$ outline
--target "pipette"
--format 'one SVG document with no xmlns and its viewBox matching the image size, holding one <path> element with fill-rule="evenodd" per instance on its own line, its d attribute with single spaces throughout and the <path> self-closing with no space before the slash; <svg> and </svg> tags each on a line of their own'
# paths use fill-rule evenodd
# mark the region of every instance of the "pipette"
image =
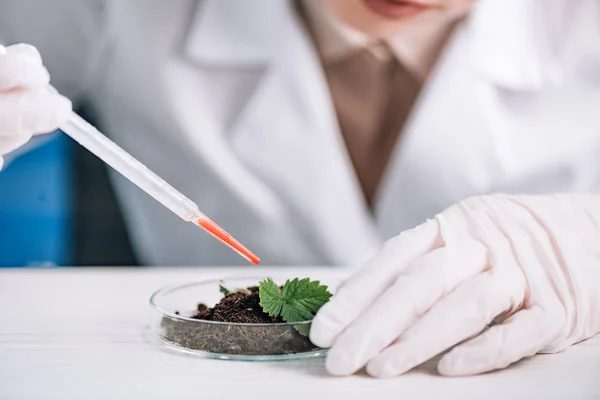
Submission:
<svg viewBox="0 0 600 400">
<path fill-rule="evenodd" d="M 103 161 L 185 221 L 193 223 L 224 243 L 253 264 L 260 264 L 260 259 L 200 211 L 197 205 L 178 191 L 136 159 L 100 132 L 76 113 L 73 111 L 68 121 L 60 126 L 61 130 Z M 49 86 L 50 91 L 57 92 L 53 87 Z"/>
</svg>

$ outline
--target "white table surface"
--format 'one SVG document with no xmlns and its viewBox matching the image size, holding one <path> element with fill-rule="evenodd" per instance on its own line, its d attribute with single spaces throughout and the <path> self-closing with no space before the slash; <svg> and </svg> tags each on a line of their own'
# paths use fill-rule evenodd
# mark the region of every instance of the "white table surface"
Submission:
<svg viewBox="0 0 600 400">
<path fill-rule="evenodd" d="M 146 399 L 153 398 L 176 399 L 322 399 L 469 399 L 600 399 L 600 337 L 593 338 L 557 355 L 536 356 L 500 372 L 465 378 L 448 378 L 437 376 L 433 360 L 403 377 L 387 380 L 376 380 L 363 375 L 337 379 L 326 374 L 322 359 L 261 363 L 206 360 L 161 349 L 149 339 L 146 332 L 149 294 L 168 283 L 239 274 L 271 274 L 273 270 L 185 268 L 153 268 L 143 269 L 121 268 L 90 269 L 0 270 L 0 399 Z M 336 273 L 329 269 L 294 269 L 297 276 L 326 277 Z"/>
</svg>

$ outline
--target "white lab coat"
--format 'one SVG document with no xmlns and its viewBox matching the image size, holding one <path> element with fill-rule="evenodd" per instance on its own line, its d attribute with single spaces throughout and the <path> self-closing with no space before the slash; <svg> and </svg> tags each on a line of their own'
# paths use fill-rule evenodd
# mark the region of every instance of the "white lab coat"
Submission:
<svg viewBox="0 0 600 400">
<path fill-rule="evenodd" d="M 74 97 L 91 99 L 103 128 L 112 138 L 200 205 L 201 209 L 264 259 L 265 264 L 354 265 L 363 262 L 389 238 L 420 223 L 464 197 L 493 192 L 536 193 L 588 191 L 600 187 L 600 9 L 598 0 L 480 0 L 468 21 L 453 36 L 428 81 L 395 150 L 371 213 L 366 205 L 343 142 L 319 60 L 290 0 L 176 0 L 83 1 L 79 0 L 4 0 L 0 6 L 0 40 L 7 42 L 33 42 L 43 53 L 59 89 Z M 121 177 L 112 176 L 137 253 L 149 265 L 244 264 L 240 258 L 190 224 L 186 224 Z"/>
</svg>

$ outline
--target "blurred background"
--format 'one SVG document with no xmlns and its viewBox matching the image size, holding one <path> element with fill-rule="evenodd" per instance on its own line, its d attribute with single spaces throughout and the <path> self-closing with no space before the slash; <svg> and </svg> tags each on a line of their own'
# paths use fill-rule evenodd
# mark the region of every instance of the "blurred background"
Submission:
<svg viewBox="0 0 600 400">
<path fill-rule="evenodd" d="M 138 265 L 132 249 L 116 199 L 108 178 L 106 167 L 101 161 L 61 132 L 57 130 L 36 146 L 13 159 L 8 158 L 0 177 L 0 267 L 39 267 L 91 265 Z"/>
<path fill-rule="evenodd" d="M 1 239 L 0 266 L 4 267 L 17 265 L 46 266 L 58 264 L 68 264 L 72 262 L 74 249 L 72 245 L 74 217 L 72 211 L 73 195 L 72 186 L 73 182 L 71 144 L 66 136 L 56 131 L 45 143 L 12 161 L 8 161 L 0 178 L 0 213 Z M 25 186 L 20 182 L 30 182 Z"/>
</svg>

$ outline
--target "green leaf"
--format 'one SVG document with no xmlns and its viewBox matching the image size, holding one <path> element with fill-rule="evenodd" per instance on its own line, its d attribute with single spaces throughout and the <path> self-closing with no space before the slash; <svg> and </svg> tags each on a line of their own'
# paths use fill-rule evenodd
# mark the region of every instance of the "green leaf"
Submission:
<svg viewBox="0 0 600 400">
<path fill-rule="evenodd" d="M 297 278 L 286 282 L 282 290 L 270 277 L 259 283 L 260 304 L 264 312 L 275 318 L 280 316 L 286 322 L 298 322 L 311 320 L 319 309 L 330 299 L 331 295 L 325 285 L 321 285 L 319 281 L 311 281 L 307 278 L 301 280 Z"/>
<path fill-rule="evenodd" d="M 283 306 L 283 295 L 280 289 L 271 278 L 267 278 L 267 279 L 259 282 L 259 289 L 260 305 L 264 312 L 275 318 L 281 315 L 281 311 Z"/>
<path fill-rule="evenodd" d="M 301 325 L 294 325 L 294 329 L 295 329 L 303 336 L 309 337 L 310 328 L 310 325 L 308 324 L 303 324 Z"/>
<path fill-rule="evenodd" d="M 219 280 L 219 291 L 225 296 L 226 296 L 231 293 L 237 292 L 241 292 L 249 294 L 249 291 L 245 289 L 228 287 L 223 280 Z"/>
</svg>

